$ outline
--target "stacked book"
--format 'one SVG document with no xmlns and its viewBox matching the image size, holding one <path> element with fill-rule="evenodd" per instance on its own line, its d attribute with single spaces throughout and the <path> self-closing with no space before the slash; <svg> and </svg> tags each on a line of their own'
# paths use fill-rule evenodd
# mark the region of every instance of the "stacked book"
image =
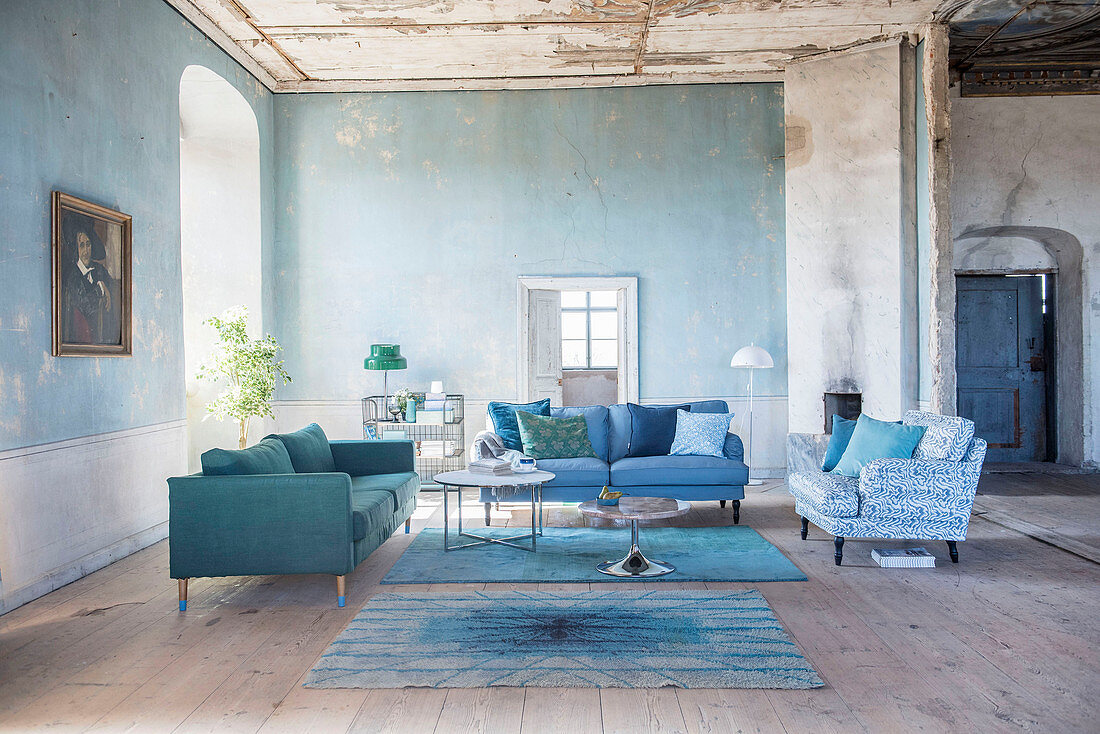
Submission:
<svg viewBox="0 0 1100 734">
<path fill-rule="evenodd" d="M 935 557 L 923 547 L 895 549 L 873 549 L 871 556 L 882 568 L 916 568 L 935 567 Z"/>
<path fill-rule="evenodd" d="M 418 406 L 415 421 L 416 423 L 437 424 L 450 423 L 454 421 L 454 409 L 448 403 L 445 393 L 426 393 L 423 406 Z"/>
<path fill-rule="evenodd" d="M 511 463 L 500 459 L 490 458 L 484 458 L 471 461 L 468 466 L 469 471 L 475 473 L 479 473 L 495 475 L 511 474 Z"/>
<path fill-rule="evenodd" d="M 437 441 L 426 440 L 419 442 L 419 448 L 418 455 L 422 457 L 434 457 L 438 458 L 454 456 L 456 451 L 456 442 L 452 440 Z"/>
</svg>

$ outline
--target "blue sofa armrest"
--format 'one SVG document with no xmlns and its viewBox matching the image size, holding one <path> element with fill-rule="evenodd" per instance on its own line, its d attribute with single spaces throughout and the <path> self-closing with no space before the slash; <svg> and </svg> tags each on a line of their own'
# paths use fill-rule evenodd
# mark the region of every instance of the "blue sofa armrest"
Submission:
<svg viewBox="0 0 1100 734">
<path fill-rule="evenodd" d="M 935 518 L 947 515 L 970 515 L 985 453 L 985 442 L 975 438 L 967 459 L 961 462 L 896 459 L 879 459 L 871 462 L 861 470 L 859 479 L 860 515 L 873 518 Z"/>
<path fill-rule="evenodd" d="M 173 578 L 300 573 L 348 574 L 354 568 L 352 542 L 351 479 L 346 473 L 197 476 L 169 478 L 170 573 Z"/>
<path fill-rule="evenodd" d="M 731 432 L 727 433 L 723 449 L 723 456 L 728 459 L 733 459 L 744 462 L 744 446 L 742 440 L 737 434 Z"/>
<path fill-rule="evenodd" d="M 415 454 L 414 443 L 408 440 L 349 440 L 345 441 L 329 441 L 337 471 L 346 473 L 352 476 L 361 476 L 415 471 L 414 458 Z"/>
</svg>

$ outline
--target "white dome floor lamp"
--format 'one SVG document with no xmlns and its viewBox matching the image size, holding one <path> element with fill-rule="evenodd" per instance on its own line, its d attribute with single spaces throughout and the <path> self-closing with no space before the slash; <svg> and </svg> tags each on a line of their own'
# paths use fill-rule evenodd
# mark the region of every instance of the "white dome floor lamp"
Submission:
<svg viewBox="0 0 1100 734">
<path fill-rule="evenodd" d="M 751 344 L 738 350 L 731 360 L 730 366 L 734 368 L 748 368 L 750 373 L 749 390 L 748 440 L 745 447 L 746 451 L 745 462 L 751 468 L 753 424 L 753 377 L 755 369 L 765 369 L 774 367 L 774 362 L 770 354 L 761 347 Z M 762 479 L 749 479 L 746 483 L 750 486 L 758 486 L 763 484 Z"/>
</svg>

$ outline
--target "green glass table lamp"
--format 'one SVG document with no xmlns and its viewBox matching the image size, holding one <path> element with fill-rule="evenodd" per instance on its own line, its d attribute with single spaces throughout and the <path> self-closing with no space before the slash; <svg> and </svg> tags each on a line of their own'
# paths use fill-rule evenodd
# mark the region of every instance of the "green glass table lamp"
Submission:
<svg viewBox="0 0 1100 734">
<path fill-rule="evenodd" d="M 384 391 L 382 409 L 383 413 L 382 420 L 385 420 L 385 415 L 388 409 L 388 370 L 402 370 L 407 368 L 407 360 L 400 353 L 400 346 L 396 344 L 373 344 L 370 348 L 370 354 L 364 361 L 364 368 L 368 370 L 380 370 L 384 372 Z"/>
</svg>

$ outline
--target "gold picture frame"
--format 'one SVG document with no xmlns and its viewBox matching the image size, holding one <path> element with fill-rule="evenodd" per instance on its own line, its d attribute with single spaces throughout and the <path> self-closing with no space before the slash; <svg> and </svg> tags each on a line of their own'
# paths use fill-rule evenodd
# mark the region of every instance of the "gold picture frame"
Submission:
<svg viewBox="0 0 1100 734">
<path fill-rule="evenodd" d="M 51 195 L 52 265 L 52 355 L 59 356 L 123 357 L 132 355 L 132 221 L 129 215 L 54 190 Z"/>
</svg>

